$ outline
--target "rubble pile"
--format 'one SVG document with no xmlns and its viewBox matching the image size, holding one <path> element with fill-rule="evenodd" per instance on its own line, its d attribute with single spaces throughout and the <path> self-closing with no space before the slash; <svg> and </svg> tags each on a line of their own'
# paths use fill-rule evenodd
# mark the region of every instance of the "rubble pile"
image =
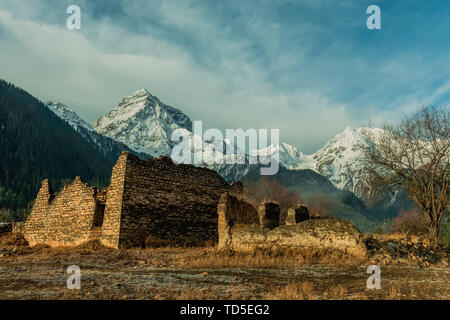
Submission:
<svg viewBox="0 0 450 320">
<path fill-rule="evenodd" d="M 386 265 L 399 265 L 406 264 L 427 267 L 432 265 L 445 266 L 449 265 L 450 250 L 441 244 L 437 243 L 426 237 L 422 236 L 399 234 L 380 235 L 374 234 L 366 235 L 364 241 L 368 250 L 368 255 L 369 261 L 375 264 Z"/>
</svg>

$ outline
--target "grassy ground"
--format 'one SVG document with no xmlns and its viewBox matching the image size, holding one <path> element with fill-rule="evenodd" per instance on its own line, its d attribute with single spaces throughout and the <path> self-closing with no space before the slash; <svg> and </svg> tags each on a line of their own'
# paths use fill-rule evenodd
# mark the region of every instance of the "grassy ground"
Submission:
<svg viewBox="0 0 450 320">
<path fill-rule="evenodd" d="M 259 252 L 251 254 L 238 254 L 230 252 L 219 252 L 213 247 L 185 248 L 158 248 L 119 250 L 106 249 L 95 244 L 69 249 L 52 249 L 45 247 L 30 248 L 17 236 L 0 236 L 0 299 L 450 299 L 450 268 L 446 266 L 433 266 L 393 265 L 381 266 L 381 290 L 366 290 L 366 281 L 369 276 L 366 272 L 369 262 L 349 260 L 343 255 L 319 252 L 299 253 L 290 252 L 276 253 Z M 78 265 L 81 270 L 81 290 L 67 290 L 66 281 L 69 276 L 66 272 L 68 265 Z"/>
</svg>

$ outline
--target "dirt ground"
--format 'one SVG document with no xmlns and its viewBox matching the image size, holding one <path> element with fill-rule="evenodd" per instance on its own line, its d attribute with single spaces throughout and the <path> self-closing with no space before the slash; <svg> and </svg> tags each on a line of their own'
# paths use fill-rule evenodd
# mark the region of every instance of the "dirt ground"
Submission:
<svg viewBox="0 0 450 320">
<path fill-rule="evenodd" d="M 369 263 L 347 264 L 343 261 L 336 261 L 335 265 L 298 263 L 294 257 L 241 257 L 227 258 L 225 253 L 218 254 L 214 247 L 195 248 L 161 248 L 118 250 L 90 247 L 67 249 L 53 249 L 42 247 L 32 249 L 24 245 L 3 245 L 0 249 L 0 299 L 446 299 L 450 299 L 450 268 L 446 266 L 431 266 L 393 265 L 381 266 L 381 290 L 368 290 L 365 285 L 369 276 L 366 272 Z M 67 285 L 67 268 L 71 265 L 78 265 L 81 271 L 81 289 L 68 290 Z"/>
</svg>

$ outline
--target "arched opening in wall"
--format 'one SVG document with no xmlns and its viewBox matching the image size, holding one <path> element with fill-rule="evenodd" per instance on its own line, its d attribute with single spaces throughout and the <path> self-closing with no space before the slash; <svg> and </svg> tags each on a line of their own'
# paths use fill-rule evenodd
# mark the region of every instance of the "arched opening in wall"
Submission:
<svg viewBox="0 0 450 320">
<path fill-rule="evenodd" d="M 280 223 L 280 208 L 278 204 L 273 202 L 264 202 L 259 208 L 261 220 L 261 227 L 266 228 L 272 229 L 278 227 Z"/>
<path fill-rule="evenodd" d="M 97 204 L 95 210 L 94 216 L 93 227 L 101 227 L 103 223 L 105 208 L 105 204 Z"/>
<path fill-rule="evenodd" d="M 95 197 L 96 205 L 94 214 L 93 225 L 94 228 L 99 227 L 101 227 L 103 223 L 106 204 L 106 192 L 99 191 L 101 192 L 96 192 Z"/>
<path fill-rule="evenodd" d="M 299 206 L 295 208 L 295 223 L 298 223 L 310 219 L 309 210 L 304 206 Z"/>
</svg>

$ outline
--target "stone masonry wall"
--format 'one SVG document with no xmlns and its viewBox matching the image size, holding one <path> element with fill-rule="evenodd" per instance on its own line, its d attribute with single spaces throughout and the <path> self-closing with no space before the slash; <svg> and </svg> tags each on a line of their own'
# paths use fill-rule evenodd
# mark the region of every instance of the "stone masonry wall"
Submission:
<svg viewBox="0 0 450 320">
<path fill-rule="evenodd" d="M 165 240 L 175 243 L 199 243 L 210 240 L 217 241 L 217 208 L 219 200 L 221 194 L 229 189 L 229 185 L 215 171 L 183 164 L 175 165 L 170 158 L 162 157 L 158 159 L 142 160 L 135 156 L 125 152 L 120 157 L 114 169 L 107 195 L 105 214 L 101 239 L 103 244 L 109 244 L 114 247 L 121 246 L 127 247 L 142 246 L 149 237 L 154 240 Z"/>
<path fill-rule="evenodd" d="M 250 204 L 232 195 L 234 192 L 226 192 L 221 195 L 218 206 L 218 230 L 219 238 L 218 247 L 219 249 L 230 246 L 232 241 L 231 230 L 241 225 L 254 225 L 259 226 L 259 219 L 257 210 Z"/>
<path fill-rule="evenodd" d="M 102 231 L 100 238 L 100 241 L 103 245 L 114 248 L 118 248 L 119 244 L 119 238 L 121 222 L 121 217 L 124 186 L 126 169 L 128 157 L 128 153 L 122 153 L 113 168 L 109 187 L 107 187 L 105 212 L 103 220 Z"/>
<path fill-rule="evenodd" d="M 38 244 L 46 244 L 53 247 L 58 246 L 75 246 L 93 239 L 98 238 L 99 234 L 98 228 L 95 228 L 94 221 L 95 215 L 104 214 L 98 211 L 98 205 L 96 199 L 97 189 L 81 181 L 79 176 L 69 185 L 64 187 L 58 195 L 54 195 L 49 180 L 44 180 L 41 187 L 30 215 L 27 220 L 23 229 L 24 235 L 30 246 L 34 246 Z"/>
<path fill-rule="evenodd" d="M 277 207 L 275 203 L 262 202 L 258 207 L 258 212 L 255 212 L 252 220 L 247 219 L 241 223 L 237 223 L 241 209 L 240 200 L 228 193 L 224 193 L 220 199 L 218 209 L 219 249 L 228 249 L 245 252 L 253 252 L 258 249 L 265 249 L 270 250 L 284 248 L 299 250 L 309 249 L 328 250 L 337 250 L 358 257 L 365 257 L 366 249 L 361 235 L 351 222 L 335 219 L 309 219 L 307 208 L 301 205 L 289 209 L 290 215 L 286 224 L 276 226 Z M 266 219 L 271 222 L 268 228 Z"/>
<path fill-rule="evenodd" d="M 260 227 L 263 228 L 267 228 L 272 229 L 279 226 L 280 224 L 280 208 L 278 203 L 271 201 L 265 201 L 258 206 L 258 213 L 260 221 Z"/>
<path fill-rule="evenodd" d="M 336 250 L 357 257 L 363 258 L 367 252 L 362 236 L 352 223 L 348 221 L 335 219 L 309 219 L 293 225 L 282 225 L 271 230 L 266 228 L 262 229 L 256 226 L 250 225 L 237 226 L 231 229 L 231 241 L 228 247 L 236 251 L 249 252 L 253 252 L 258 249 L 263 249 L 272 250 L 278 248 L 287 248 L 297 250 L 311 249 L 320 250 Z"/>
<path fill-rule="evenodd" d="M 288 225 L 293 225 L 300 222 L 310 219 L 310 216 L 309 211 L 306 206 L 299 204 L 292 208 L 289 208 L 287 212 L 287 216 L 285 224 Z"/>
<path fill-rule="evenodd" d="M 44 180 L 30 215 L 24 225 L 24 236 L 31 246 L 42 244 L 53 246 L 75 246 L 91 240 L 99 240 L 103 245 L 114 248 L 142 246 L 148 239 L 161 240 L 172 243 L 201 243 L 208 240 L 217 241 L 217 208 L 220 196 L 224 192 L 230 190 L 229 186 L 215 171 L 183 164 L 175 165 L 170 158 L 164 157 L 145 161 L 124 151 L 113 168 L 110 184 L 105 192 L 101 191 L 82 182 L 79 177 L 55 196 L 49 180 Z M 230 188 L 233 193 L 238 193 L 242 185 L 236 184 Z"/>
</svg>

